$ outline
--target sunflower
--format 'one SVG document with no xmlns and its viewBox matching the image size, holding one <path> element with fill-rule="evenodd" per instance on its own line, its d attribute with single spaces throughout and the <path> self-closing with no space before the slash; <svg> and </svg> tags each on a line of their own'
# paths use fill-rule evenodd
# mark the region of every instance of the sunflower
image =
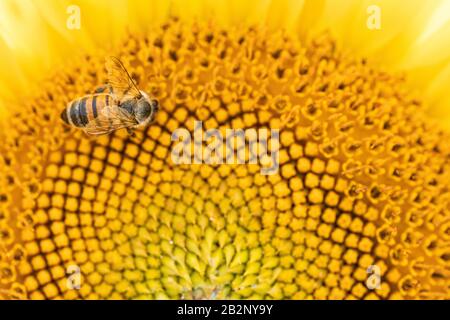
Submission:
<svg viewBox="0 0 450 320">
<path fill-rule="evenodd" d="M 253 1 L 114 1 L 63 1 L 53 2 L 3 1 L 0 6 L 1 65 L 0 94 L 3 100 L 0 111 L 0 297 L 8 299 L 449 299 L 450 218 L 450 106 L 446 85 L 450 77 L 448 2 L 436 1 Z M 159 100 L 161 106 L 153 123 L 132 137 L 122 130 L 94 139 L 64 125 L 58 116 L 70 100 L 91 92 L 106 80 L 104 57 L 111 55 L 119 57 L 142 90 Z M 171 134 L 178 128 L 193 130 L 194 121 L 202 121 L 204 129 L 279 129 L 279 170 L 273 175 L 261 175 L 261 164 L 174 164 L 170 156 L 173 145 Z"/>
</svg>

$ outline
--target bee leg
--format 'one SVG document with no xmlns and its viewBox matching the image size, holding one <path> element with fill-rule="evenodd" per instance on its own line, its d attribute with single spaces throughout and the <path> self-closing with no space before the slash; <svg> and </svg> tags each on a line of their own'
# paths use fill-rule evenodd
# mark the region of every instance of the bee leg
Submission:
<svg viewBox="0 0 450 320">
<path fill-rule="evenodd" d="M 135 137 L 136 135 L 134 131 L 132 130 L 134 129 L 128 128 L 127 127 L 127 131 L 130 137 Z"/>
<path fill-rule="evenodd" d="M 104 86 L 100 86 L 95 89 L 94 93 L 103 93 L 106 89 L 106 85 L 102 85 Z"/>
<path fill-rule="evenodd" d="M 112 92 L 112 88 L 109 84 L 105 84 L 105 85 L 100 86 L 95 89 L 94 93 L 105 93 L 103 92 L 108 91 L 110 93 Z"/>
<path fill-rule="evenodd" d="M 139 142 L 136 134 L 133 129 L 129 128 L 127 128 L 127 131 L 129 135 L 130 140 L 137 144 L 139 144 Z"/>
</svg>

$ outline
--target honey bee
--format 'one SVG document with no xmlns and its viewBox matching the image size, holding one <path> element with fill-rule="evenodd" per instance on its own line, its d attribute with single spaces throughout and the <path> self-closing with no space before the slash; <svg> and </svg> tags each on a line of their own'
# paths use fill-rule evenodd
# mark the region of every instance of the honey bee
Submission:
<svg viewBox="0 0 450 320">
<path fill-rule="evenodd" d="M 61 113 L 61 118 L 65 123 L 74 127 L 81 128 L 86 134 L 95 136 L 99 135 L 108 134 L 119 129 L 126 128 L 129 134 L 133 135 L 134 129 L 147 126 L 153 119 L 159 108 L 158 100 L 150 98 L 148 94 L 138 88 L 120 60 L 115 57 L 109 57 L 106 61 L 106 68 L 108 72 L 108 81 L 106 85 L 99 88 L 92 94 L 71 101 Z"/>
</svg>

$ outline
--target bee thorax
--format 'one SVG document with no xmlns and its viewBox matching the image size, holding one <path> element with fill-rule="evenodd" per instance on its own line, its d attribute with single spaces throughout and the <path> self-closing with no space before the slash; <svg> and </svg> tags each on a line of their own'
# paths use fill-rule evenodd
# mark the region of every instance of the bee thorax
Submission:
<svg viewBox="0 0 450 320">
<path fill-rule="evenodd" d="M 133 115 L 135 114 L 136 103 L 137 102 L 131 99 L 129 100 L 127 100 L 120 104 L 120 107 L 125 110 L 130 114 Z"/>
</svg>

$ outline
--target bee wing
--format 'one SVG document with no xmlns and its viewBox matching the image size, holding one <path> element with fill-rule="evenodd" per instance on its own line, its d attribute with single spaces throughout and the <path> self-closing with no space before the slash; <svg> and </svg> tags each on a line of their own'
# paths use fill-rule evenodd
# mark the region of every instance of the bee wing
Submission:
<svg viewBox="0 0 450 320">
<path fill-rule="evenodd" d="M 126 110 L 117 106 L 108 106 L 104 108 L 99 116 L 91 121 L 85 126 L 84 131 L 89 135 L 99 135 L 108 134 L 114 131 L 119 129 L 132 127 L 136 125 L 137 123 L 136 119 Z"/>
<path fill-rule="evenodd" d="M 141 94 L 135 83 L 122 63 L 117 57 L 110 57 L 106 59 L 106 68 L 108 72 L 108 82 L 111 86 L 113 90 L 113 93 L 119 101 L 126 95 L 130 95 L 134 97 L 140 97 Z"/>
</svg>

